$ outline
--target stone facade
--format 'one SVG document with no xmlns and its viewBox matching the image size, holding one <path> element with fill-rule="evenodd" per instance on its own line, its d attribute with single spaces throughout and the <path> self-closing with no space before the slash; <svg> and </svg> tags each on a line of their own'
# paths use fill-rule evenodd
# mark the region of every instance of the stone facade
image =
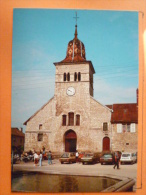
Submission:
<svg viewBox="0 0 146 195">
<path fill-rule="evenodd" d="M 54 153 L 61 153 L 65 151 L 65 133 L 69 130 L 73 130 L 77 136 L 76 147 L 79 151 L 102 151 L 102 139 L 106 136 L 110 136 L 111 132 L 110 129 L 111 110 L 107 107 L 101 104 L 93 98 L 90 94 L 93 89 L 91 85 L 90 75 L 93 75 L 93 68 L 90 61 L 82 64 L 67 64 L 56 65 L 55 96 L 29 119 L 24 123 L 28 125 L 27 126 L 25 136 L 25 150 L 27 151 L 31 149 L 40 150 L 45 145 L 46 150 L 50 150 Z M 68 125 L 68 116 L 69 112 L 74 113 L 74 125 Z M 81 72 L 81 81 L 74 81 L 74 72 Z M 67 90 L 70 86 L 75 88 L 75 94 L 71 96 L 67 94 Z M 70 72 L 70 81 L 64 81 L 63 78 L 64 73 Z M 66 126 L 62 126 L 62 118 L 63 114 L 67 116 Z M 76 120 L 75 116 L 80 114 L 80 126 L 75 125 Z M 104 122 L 108 123 L 108 129 L 107 133 L 103 132 L 103 124 Z M 41 141 L 38 141 L 38 137 L 40 134 L 43 137 Z"/>
</svg>

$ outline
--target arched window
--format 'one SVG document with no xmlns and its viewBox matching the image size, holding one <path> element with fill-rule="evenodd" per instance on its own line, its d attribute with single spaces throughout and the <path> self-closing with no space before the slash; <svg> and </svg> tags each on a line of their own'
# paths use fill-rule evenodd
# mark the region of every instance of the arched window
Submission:
<svg viewBox="0 0 146 195">
<path fill-rule="evenodd" d="M 74 81 L 77 81 L 77 73 L 75 71 L 74 76 Z"/>
<path fill-rule="evenodd" d="M 67 81 L 70 81 L 70 73 L 67 73 Z"/>
<path fill-rule="evenodd" d="M 81 81 L 81 73 L 79 71 L 78 76 L 78 81 Z"/>
<path fill-rule="evenodd" d="M 80 126 L 80 115 L 76 115 L 76 126 Z"/>
<path fill-rule="evenodd" d="M 66 73 L 64 73 L 64 81 L 66 81 Z"/>
<path fill-rule="evenodd" d="M 66 126 L 66 115 L 63 115 L 62 118 L 62 126 Z"/>
<path fill-rule="evenodd" d="M 68 124 L 69 126 L 73 126 L 74 124 L 74 113 L 72 112 L 71 111 L 68 115 Z"/>
</svg>

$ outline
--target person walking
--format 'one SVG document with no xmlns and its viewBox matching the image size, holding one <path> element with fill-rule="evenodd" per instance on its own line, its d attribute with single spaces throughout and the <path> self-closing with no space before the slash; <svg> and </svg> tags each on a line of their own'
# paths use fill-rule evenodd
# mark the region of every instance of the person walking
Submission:
<svg viewBox="0 0 146 195">
<path fill-rule="evenodd" d="M 38 155 L 35 151 L 34 156 L 34 166 L 36 166 L 38 162 Z"/>
<path fill-rule="evenodd" d="M 119 162 L 120 158 L 118 152 L 115 152 L 114 157 L 114 167 L 113 167 L 115 170 L 116 166 L 118 170 L 119 168 Z"/>
<path fill-rule="evenodd" d="M 48 164 L 51 165 L 52 163 L 52 155 L 51 151 L 49 151 L 48 158 Z"/>
<path fill-rule="evenodd" d="M 39 165 L 41 168 L 42 164 L 42 152 L 40 150 L 39 161 Z"/>
</svg>

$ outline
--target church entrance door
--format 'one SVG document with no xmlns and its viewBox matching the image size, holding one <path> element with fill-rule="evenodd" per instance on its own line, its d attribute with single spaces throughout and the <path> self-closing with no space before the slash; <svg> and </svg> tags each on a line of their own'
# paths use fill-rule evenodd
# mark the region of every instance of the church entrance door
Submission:
<svg viewBox="0 0 146 195">
<path fill-rule="evenodd" d="M 108 137 L 104 137 L 103 140 L 103 151 L 109 151 L 110 149 L 110 138 Z"/>
<path fill-rule="evenodd" d="M 65 134 L 65 152 L 76 152 L 76 146 L 77 138 L 76 133 L 72 130 L 68 130 Z"/>
</svg>

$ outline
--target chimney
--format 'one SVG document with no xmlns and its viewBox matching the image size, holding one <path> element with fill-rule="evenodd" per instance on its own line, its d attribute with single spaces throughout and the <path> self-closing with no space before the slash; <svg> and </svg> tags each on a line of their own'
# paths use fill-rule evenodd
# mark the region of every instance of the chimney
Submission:
<svg viewBox="0 0 146 195">
<path fill-rule="evenodd" d="M 23 134 L 23 128 L 21 127 L 19 129 Z"/>
<path fill-rule="evenodd" d="M 138 100 L 139 96 L 138 98 L 139 92 L 138 87 L 136 91 L 137 104 L 138 106 Z"/>
</svg>

